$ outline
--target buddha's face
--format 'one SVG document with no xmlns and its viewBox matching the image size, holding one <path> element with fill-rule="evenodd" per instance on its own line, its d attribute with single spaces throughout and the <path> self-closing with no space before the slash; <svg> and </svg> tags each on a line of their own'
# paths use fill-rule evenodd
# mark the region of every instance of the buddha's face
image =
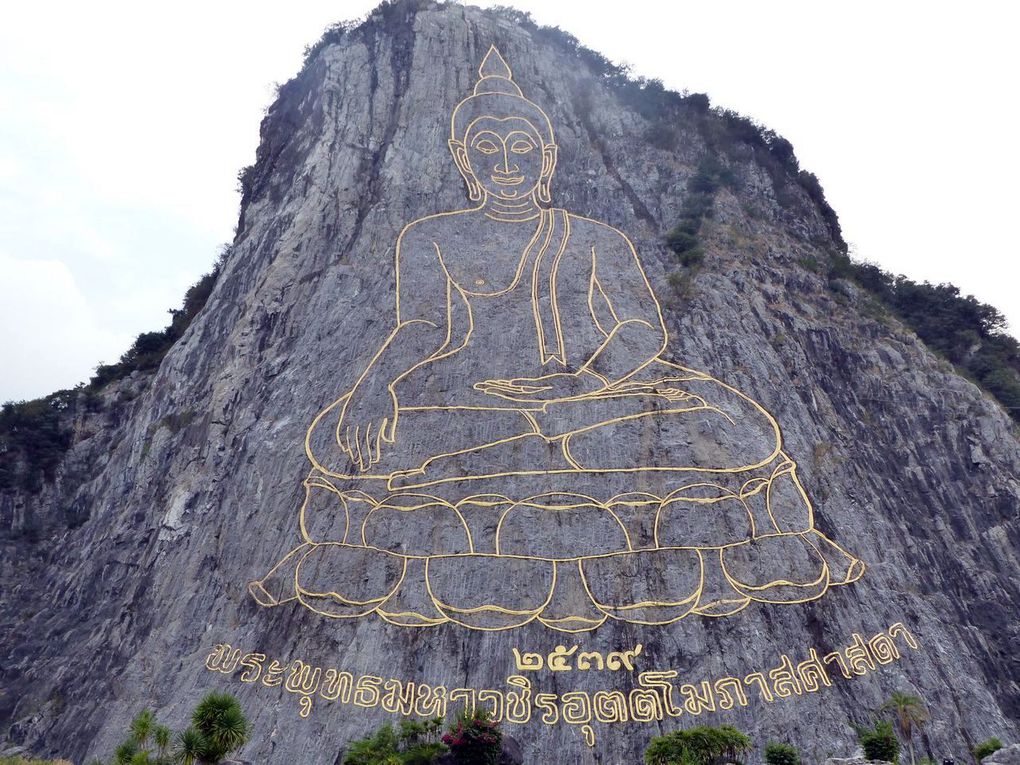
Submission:
<svg viewBox="0 0 1020 765">
<path fill-rule="evenodd" d="M 463 141 L 451 141 L 451 147 L 460 170 L 471 185 L 471 180 L 489 196 L 504 200 L 524 199 L 533 193 L 542 181 L 550 176 L 555 163 L 555 147 L 547 144 L 532 122 L 522 117 L 487 117 L 480 117 L 469 126 Z"/>
</svg>

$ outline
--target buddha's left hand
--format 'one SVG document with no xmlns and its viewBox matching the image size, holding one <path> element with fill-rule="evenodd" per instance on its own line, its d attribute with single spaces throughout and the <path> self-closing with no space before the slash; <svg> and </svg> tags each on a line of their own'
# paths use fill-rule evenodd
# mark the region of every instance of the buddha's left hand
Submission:
<svg viewBox="0 0 1020 765">
<path fill-rule="evenodd" d="M 579 373 L 557 373 L 531 378 L 516 378 L 508 380 L 491 380 L 475 383 L 473 388 L 488 394 L 519 402 L 546 402 L 578 398 L 605 389 L 605 380 L 598 376 L 587 372 Z"/>
</svg>

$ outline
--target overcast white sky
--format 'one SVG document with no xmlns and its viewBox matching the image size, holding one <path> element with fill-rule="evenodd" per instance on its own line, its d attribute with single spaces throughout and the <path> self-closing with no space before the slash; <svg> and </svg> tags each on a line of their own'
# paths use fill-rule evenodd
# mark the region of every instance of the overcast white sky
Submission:
<svg viewBox="0 0 1020 765">
<path fill-rule="evenodd" d="M 212 265 L 220 244 L 230 241 L 237 213 L 236 173 L 254 159 L 259 122 L 276 84 L 292 77 L 300 67 L 303 49 L 334 21 L 364 16 L 376 0 L 140 3 L 93 2 L 4 3 L 0 11 L 0 401 L 36 397 L 87 379 L 98 362 L 114 362 L 139 332 L 163 328 L 186 288 Z M 708 92 L 714 104 L 738 110 L 790 139 L 803 167 L 817 173 L 857 256 L 918 279 L 949 282 L 1006 312 L 1015 335 L 1020 329 L 1018 210 L 1020 206 L 1020 154 L 1017 144 L 1020 56 L 1018 15 L 1007 2 L 845 2 L 736 0 L 715 2 L 503 0 L 575 35 L 589 46 L 674 89 Z"/>
</svg>

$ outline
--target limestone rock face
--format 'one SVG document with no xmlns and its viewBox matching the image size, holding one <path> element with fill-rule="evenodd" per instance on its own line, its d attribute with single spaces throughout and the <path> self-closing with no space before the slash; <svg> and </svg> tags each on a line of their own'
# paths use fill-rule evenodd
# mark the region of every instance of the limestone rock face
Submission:
<svg viewBox="0 0 1020 765">
<path fill-rule="evenodd" d="M 918 753 L 961 760 L 985 731 L 1020 733 L 1020 440 L 1007 414 L 849 284 L 829 284 L 826 265 L 842 245 L 831 211 L 783 153 L 700 101 L 626 83 L 567 38 L 507 14 L 425 2 L 396 2 L 318 48 L 266 115 L 256 164 L 246 172 L 239 229 L 209 302 L 151 379 L 127 381 L 76 427 L 76 443 L 41 493 L 1 495 L 0 736 L 40 754 L 108 757 L 133 714 L 146 705 L 165 723 L 180 727 L 200 695 L 211 689 L 235 692 L 252 721 L 253 739 L 238 756 L 257 763 L 336 764 L 347 742 L 406 712 L 455 714 L 468 696 L 498 713 L 528 762 L 635 763 L 651 737 L 681 726 L 729 723 L 765 741 L 790 741 L 814 761 L 853 753 L 854 731 L 895 690 L 923 696 L 933 717 L 915 743 Z M 542 109 L 555 136 L 555 175 L 541 134 L 531 137 L 548 190 L 549 227 L 534 219 L 535 262 L 522 257 L 516 222 L 490 231 L 464 217 L 412 234 L 398 273 L 395 244 L 409 222 L 475 206 L 450 150 L 451 113 L 479 87 L 479 65 L 495 45 L 524 96 Z M 398 294 L 403 320 L 441 328 L 451 364 L 419 368 L 396 385 L 403 406 L 392 445 L 388 422 L 345 442 L 346 399 L 397 327 Z M 519 403 L 542 392 L 503 383 L 553 370 L 579 372 L 602 341 L 613 348 L 590 367 L 604 378 L 648 360 L 611 393 L 580 390 L 567 406 Z M 665 245 L 665 234 L 686 216 L 708 172 L 713 205 L 697 233 L 702 263 L 685 267 Z M 527 177 L 525 150 L 517 156 L 495 110 L 497 149 Z M 522 413 L 477 415 L 476 403 L 515 398 Z M 489 71 L 484 86 L 513 101 L 509 78 Z M 563 254 L 560 270 L 535 265 L 541 248 Z M 386 386 L 364 396 L 366 410 L 385 411 Z M 520 184 L 508 163 L 484 182 Z M 496 292 L 519 301 L 487 317 Z M 19 534 L 26 516 L 41 519 L 32 539 Z"/>
<path fill-rule="evenodd" d="M 1015 765 L 1020 762 L 1020 744 L 1014 744 L 1003 747 L 980 761 L 985 765 Z"/>
</svg>

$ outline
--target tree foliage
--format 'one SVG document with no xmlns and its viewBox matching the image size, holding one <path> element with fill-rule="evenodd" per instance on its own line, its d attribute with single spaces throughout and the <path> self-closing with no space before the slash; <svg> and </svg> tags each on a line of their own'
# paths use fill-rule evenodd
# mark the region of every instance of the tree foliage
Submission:
<svg viewBox="0 0 1020 765">
<path fill-rule="evenodd" d="M 870 728 L 861 726 L 856 728 L 858 740 L 867 759 L 897 763 L 900 749 L 900 743 L 896 736 L 891 722 L 884 720 L 875 723 L 874 727 Z"/>
<path fill-rule="evenodd" d="M 502 751 L 502 734 L 497 723 L 484 710 L 476 710 L 471 713 L 462 713 L 454 722 L 442 738 L 443 743 L 450 749 L 454 762 L 458 765 L 497 765 Z"/>
<path fill-rule="evenodd" d="M 800 755 L 796 747 L 786 743 L 771 742 L 766 745 L 764 756 L 766 765 L 800 765 Z"/>
<path fill-rule="evenodd" d="M 0 490 L 14 488 L 34 493 L 39 491 L 44 482 L 52 480 L 57 467 L 72 444 L 70 421 L 82 401 L 87 408 L 95 403 L 97 393 L 110 384 L 127 377 L 137 371 L 148 372 L 156 369 L 175 342 L 181 338 L 206 303 L 221 270 L 222 256 L 213 269 L 189 288 L 179 309 L 170 309 L 171 323 L 161 331 L 141 333 L 117 363 L 98 366 L 89 383 L 70 390 L 62 390 L 36 400 L 4 403 L 0 411 Z"/>
<path fill-rule="evenodd" d="M 368 737 L 352 742 L 349 746 L 343 760 L 344 765 L 431 765 L 447 748 L 438 740 L 443 723 L 442 717 L 426 721 L 403 720 L 397 729 L 388 724 L 381 727 Z"/>
<path fill-rule="evenodd" d="M 666 235 L 666 244 L 678 257 L 682 265 L 688 268 L 694 268 L 703 261 L 704 253 L 699 241 L 699 234 L 704 221 L 713 216 L 716 191 L 722 186 L 735 187 L 736 178 L 730 169 L 713 157 L 706 157 L 700 164 L 688 183 L 678 222 Z"/>
<path fill-rule="evenodd" d="M 129 724 L 128 736 L 115 750 L 110 765 L 214 765 L 243 746 L 249 735 L 249 724 L 235 698 L 229 694 L 211 693 L 203 698 L 192 713 L 192 725 L 175 735 L 167 726 L 159 724 L 151 710 L 142 710 Z M 96 759 L 89 765 L 104 765 L 102 760 Z"/>
<path fill-rule="evenodd" d="M 828 275 L 831 284 L 840 279 L 852 280 L 874 296 L 917 334 L 926 345 L 946 358 L 964 374 L 981 385 L 1001 403 L 1015 420 L 1020 421 L 1020 343 L 1008 334 L 1005 316 L 995 307 L 980 302 L 973 295 L 963 296 L 955 285 L 947 284 L 918 283 L 904 276 L 894 276 L 874 264 L 857 262 L 839 254 L 833 258 Z"/>
<path fill-rule="evenodd" d="M 214 692 L 205 696 L 193 712 L 192 719 L 192 726 L 203 738 L 202 760 L 215 763 L 222 759 L 228 754 L 240 748 L 249 738 L 249 725 L 237 701 L 232 695 Z"/>
<path fill-rule="evenodd" d="M 735 761 L 743 753 L 751 749 L 751 740 L 743 733 L 730 725 L 724 725 L 719 727 L 701 726 L 688 729 L 683 729 L 652 739 L 644 754 L 645 764 L 650 765 L 719 765 L 724 762 Z"/>
<path fill-rule="evenodd" d="M 929 720 L 929 715 L 923 701 L 919 696 L 896 692 L 881 706 L 880 711 L 891 713 L 902 735 L 906 739 L 912 765 L 914 765 L 913 736 L 915 729 L 920 727 Z"/>
</svg>

